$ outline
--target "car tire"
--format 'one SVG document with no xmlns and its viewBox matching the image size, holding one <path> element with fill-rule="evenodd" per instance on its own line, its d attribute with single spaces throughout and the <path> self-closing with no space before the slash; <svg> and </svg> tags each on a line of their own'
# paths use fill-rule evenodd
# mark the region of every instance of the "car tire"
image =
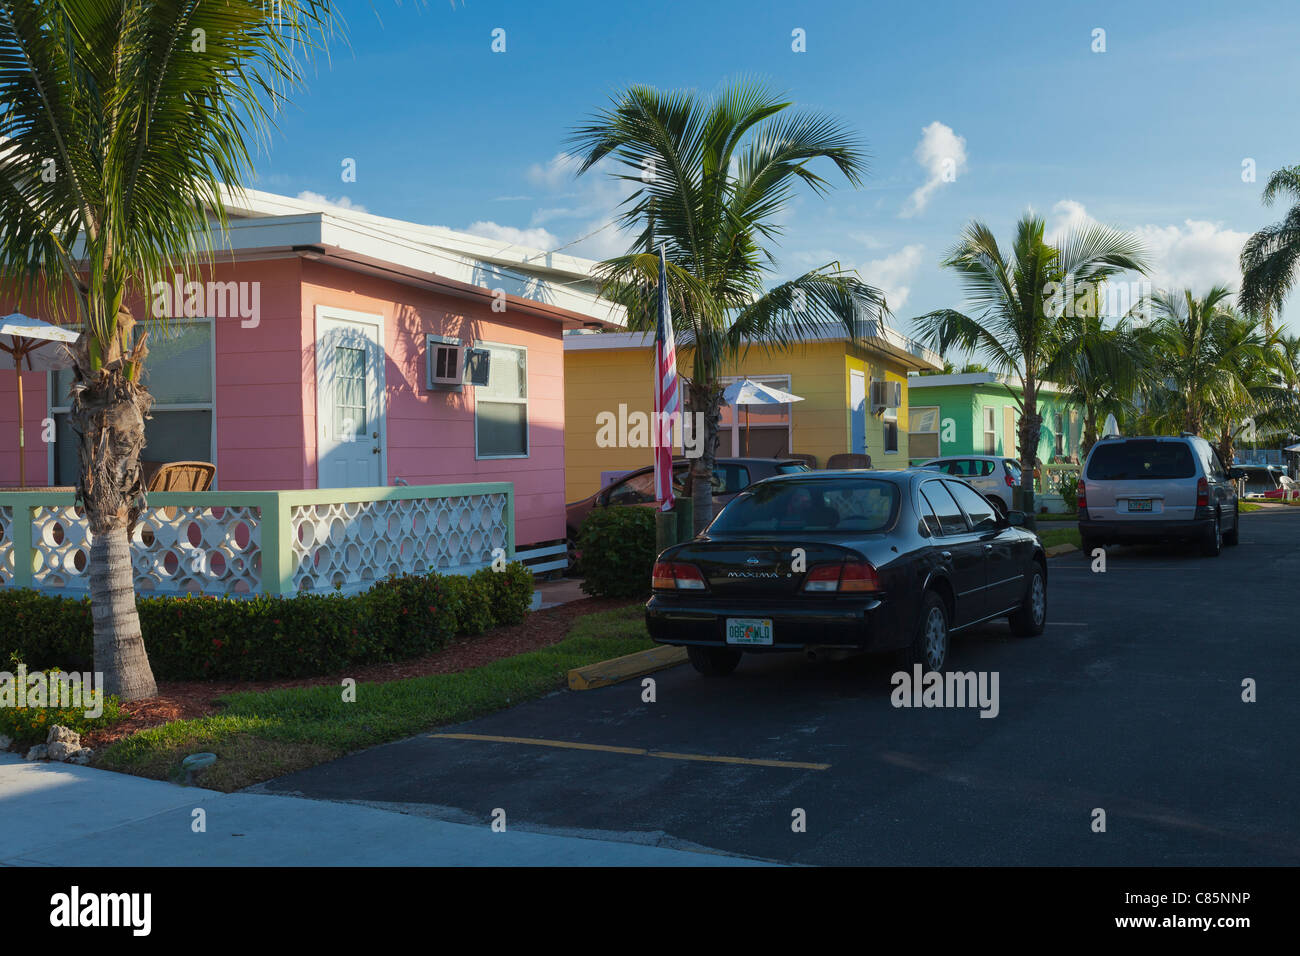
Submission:
<svg viewBox="0 0 1300 956">
<path fill-rule="evenodd" d="M 1017 637 L 1029 637 L 1041 635 L 1045 629 L 1047 608 L 1047 597 L 1046 574 L 1041 564 L 1035 560 L 1032 566 L 1031 577 L 1027 587 L 1026 597 L 1020 608 L 1008 615 L 1011 632 Z"/>
<path fill-rule="evenodd" d="M 1220 554 L 1224 541 L 1224 537 L 1222 531 L 1221 516 L 1216 512 L 1212 525 L 1203 539 L 1201 548 L 1203 556 L 1216 557 Z"/>
<path fill-rule="evenodd" d="M 923 597 L 919 616 L 911 644 L 900 654 L 901 664 L 909 670 L 919 663 L 925 671 L 942 671 L 947 661 L 950 640 L 948 607 L 942 597 L 934 591 L 927 591 Z"/>
<path fill-rule="evenodd" d="M 706 677 L 724 677 L 731 674 L 739 664 L 743 652 L 731 648 L 696 646 L 687 646 L 688 657 L 695 670 Z"/>
<path fill-rule="evenodd" d="M 1223 544 L 1227 546 L 1235 546 L 1239 544 L 1239 520 L 1240 514 L 1238 506 L 1234 505 L 1234 518 L 1232 530 L 1223 535 Z"/>
</svg>

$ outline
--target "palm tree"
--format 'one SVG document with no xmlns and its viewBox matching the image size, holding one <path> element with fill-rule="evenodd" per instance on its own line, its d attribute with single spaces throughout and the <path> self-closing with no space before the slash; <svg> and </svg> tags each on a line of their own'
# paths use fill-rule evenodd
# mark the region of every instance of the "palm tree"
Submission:
<svg viewBox="0 0 1300 956">
<path fill-rule="evenodd" d="M 1131 409 L 1134 396 L 1145 389 L 1147 380 L 1145 372 L 1151 361 L 1153 338 L 1146 327 L 1133 321 L 1134 312 L 1144 307 L 1139 302 L 1128 315 L 1120 316 L 1114 325 L 1107 326 L 1103 312 L 1103 291 L 1099 286 L 1087 289 L 1070 314 L 1064 316 L 1058 335 L 1056 353 L 1044 371 L 1046 378 L 1063 386 L 1065 398 L 1083 408 L 1083 423 L 1079 452 L 1080 461 L 1084 461 L 1098 438 L 1098 422 L 1109 413 L 1121 420 Z"/>
<path fill-rule="evenodd" d="M 1271 175 L 1265 187 L 1262 198 L 1265 205 L 1270 207 L 1280 194 L 1290 196 L 1295 202 L 1282 220 L 1257 231 L 1244 245 L 1240 257 L 1243 280 L 1237 304 L 1245 313 L 1262 316 L 1267 333 L 1273 332 L 1273 316 L 1281 312 L 1282 303 L 1294 283 L 1296 262 L 1300 255 L 1300 165 L 1280 168 Z"/>
<path fill-rule="evenodd" d="M 152 399 L 141 380 L 149 323 L 167 318 L 151 316 L 140 328 L 124 302 L 175 269 L 191 269 L 210 248 L 210 215 L 224 229 L 221 183 L 238 186 L 251 170 L 249 139 L 263 131 L 286 91 L 300 83 L 302 57 L 319 48 L 334 19 L 328 3 L 309 0 L 194 2 L 190 0 L 29 0 L 0 0 L 0 266 L 24 298 L 37 299 L 82 327 L 71 391 L 72 424 L 78 436 L 78 497 L 93 537 L 89 565 L 96 670 L 103 672 L 106 691 L 129 700 L 157 694 L 136 611 L 128 540 L 143 494 L 139 458 Z"/>
<path fill-rule="evenodd" d="M 1032 514 L 1034 505 L 1034 471 L 1042 421 L 1038 411 L 1038 392 L 1052 362 L 1070 330 L 1070 309 L 1062 307 L 1061 295 L 1097 287 L 1109 277 L 1126 270 L 1146 271 L 1142 247 L 1138 239 L 1097 224 L 1075 230 L 1055 245 L 1045 240 L 1045 222 L 1030 212 L 1019 220 L 1009 257 L 1003 254 L 987 224 L 971 222 L 942 265 L 958 273 L 974 315 L 946 308 L 915 318 L 921 340 L 942 353 L 955 346 L 981 355 L 998 372 L 1021 380 L 1023 397 L 1011 394 L 1021 409 L 1019 444 L 1022 472 L 1022 508 Z"/>
<path fill-rule="evenodd" d="M 1241 317 L 1230 305 L 1231 292 L 1225 286 L 1215 286 L 1198 299 L 1190 290 L 1160 293 L 1153 299 L 1153 333 L 1155 344 L 1152 380 L 1165 386 L 1152 396 L 1150 422 L 1159 430 L 1179 429 L 1198 435 L 1213 426 L 1226 464 L 1231 465 L 1234 437 L 1257 406 L 1271 398 L 1272 369 L 1277 365 L 1270 337 L 1255 320 Z"/>
<path fill-rule="evenodd" d="M 837 122 L 822 114 L 788 110 L 791 104 L 758 83 L 739 82 L 708 98 L 689 91 L 664 92 L 644 85 L 631 86 L 570 136 L 584 173 L 609 156 L 619 161 L 626 171 L 613 174 L 631 189 L 618 222 L 636 236 L 628 253 L 604 261 L 597 267 L 603 295 L 627 307 L 630 329 L 654 329 L 658 250 L 664 250 L 675 336 L 693 351 L 687 407 L 705 417 L 704 453 L 691 464 L 691 487 L 697 531 L 712 518 L 712 474 L 716 457 L 722 388 L 719 379 L 723 364 L 753 343 L 769 349 L 782 347 L 834 322 L 857 339 L 864 312 L 880 318 L 884 303 L 880 293 L 834 262 L 766 288 L 777 264 L 770 246 L 781 232 L 780 218 L 799 183 L 823 195 L 831 185 L 811 167 L 818 160 L 828 160 L 851 185 L 858 185 L 867 169 L 861 144 Z"/>
</svg>

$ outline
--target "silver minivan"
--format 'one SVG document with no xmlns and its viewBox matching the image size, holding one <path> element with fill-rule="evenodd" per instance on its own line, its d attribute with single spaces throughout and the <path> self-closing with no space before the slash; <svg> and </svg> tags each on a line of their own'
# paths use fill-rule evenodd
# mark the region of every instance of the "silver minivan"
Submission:
<svg viewBox="0 0 1300 956">
<path fill-rule="evenodd" d="M 1184 540 L 1198 543 L 1204 555 L 1217 556 L 1224 544 L 1237 545 L 1239 538 L 1239 517 L 1236 479 L 1241 477 L 1237 468 L 1225 468 L 1215 448 L 1199 436 L 1187 435 L 1176 437 L 1115 437 L 1099 440 L 1091 450 L 1078 483 L 1078 525 L 1085 554 L 1095 547 L 1113 543 L 1138 543 L 1162 540 Z"/>
</svg>

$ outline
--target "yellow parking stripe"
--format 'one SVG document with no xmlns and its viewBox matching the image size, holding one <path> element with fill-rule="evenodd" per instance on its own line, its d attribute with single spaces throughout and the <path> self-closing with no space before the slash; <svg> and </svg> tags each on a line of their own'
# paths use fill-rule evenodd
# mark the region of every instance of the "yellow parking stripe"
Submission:
<svg viewBox="0 0 1300 956">
<path fill-rule="evenodd" d="M 648 752 L 642 748 L 633 748 L 532 738 L 469 734 L 430 734 L 435 738 L 474 740 L 489 742 L 525 744 L 570 749 L 587 750 L 640 755 L 644 755 Z"/>
<path fill-rule="evenodd" d="M 428 735 L 433 738 L 531 745 L 567 749 L 606 752 L 680 760 L 785 768 L 791 769 L 828 770 L 831 764 L 740 757 L 649 751 L 643 748 L 635 748 L 548 739 L 459 733 L 439 733 Z"/>
<path fill-rule="evenodd" d="M 673 753 L 652 751 L 646 755 L 650 756 L 671 759 L 700 761 L 735 764 L 791 768 L 796 769 L 823 770 L 829 769 L 830 764 L 752 758 Z"/>
</svg>

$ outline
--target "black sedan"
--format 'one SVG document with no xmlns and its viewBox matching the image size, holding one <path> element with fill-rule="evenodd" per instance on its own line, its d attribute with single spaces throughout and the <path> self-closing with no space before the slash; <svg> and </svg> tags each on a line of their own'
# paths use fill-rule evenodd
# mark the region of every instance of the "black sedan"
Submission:
<svg viewBox="0 0 1300 956">
<path fill-rule="evenodd" d="M 898 651 L 906 665 L 941 671 L 947 659 L 950 635 L 991 619 L 1008 616 L 1013 633 L 1024 637 L 1041 634 L 1046 622 L 1047 568 L 1039 537 L 1022 527 L 1025 516 L 1013 510 L 1004 516 L 964 481 L 930 471 L 823 471 L 774 477 L 751 486 L 730 502 L 701 536 L 663 551 L 653 569 L 653 595 L 645 607 L 648 632 L 657 643 L 686 646 L 694 667 L 707 676 L 722 676 L 734 670 L 744 652 L 804 651 L 813 657 L 837 657 L 858 652 Z"/>
</svg>

